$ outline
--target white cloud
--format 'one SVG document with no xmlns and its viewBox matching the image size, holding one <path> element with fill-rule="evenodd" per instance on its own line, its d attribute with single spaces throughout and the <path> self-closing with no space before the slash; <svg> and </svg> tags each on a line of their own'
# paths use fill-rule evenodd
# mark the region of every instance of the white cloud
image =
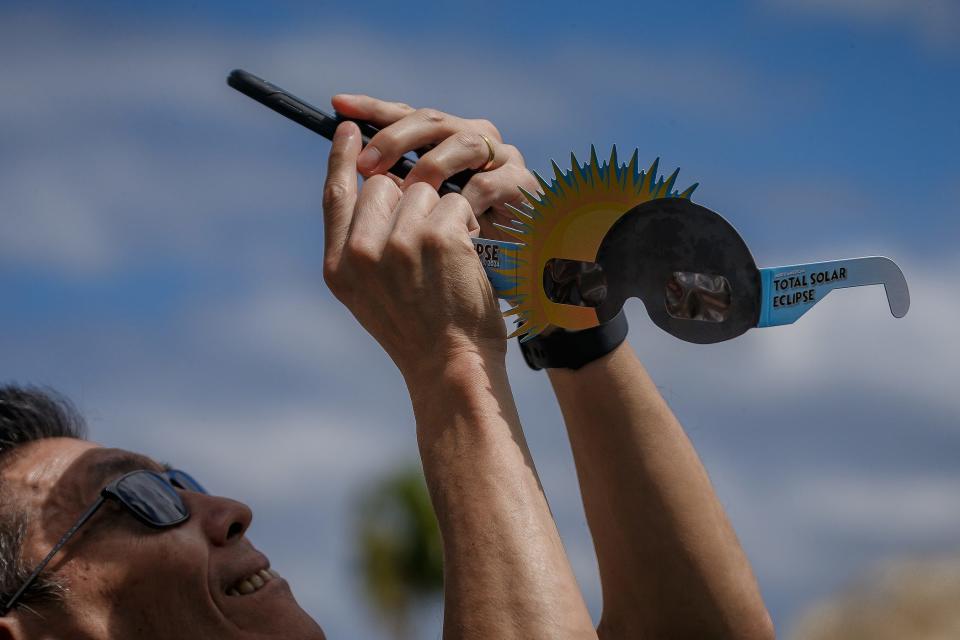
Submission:
<svg viewBox="0 0 960 640">
<path fill-rule="evenodd" d="M 316 175 L 296 166 L 280 168 L 268 160 L 254 155 L 244 160 L 213 155 L 202 148 L 176 151 L 147 149 L 147 142 L 121 132 L 106 132 L 88 144 L 37 150 L 26 144 L 19 152 L 15 164 L 0 174 L 0 205 L 6 229 L 0 237 L 0 253 L 4 262 L 63 273 L 72 276 L 85 273 L 94 276 L 117 271 L 141 258 L 144 252 L 161 251 L 166 255 L 201 260 L 209 253 L 210 237 L 220 235 L 231 236 L 232 225 L 256 223 L 271 218 L 278 223 L 300 204 L 298 197 L 312 187 L 319 192 Z"/>
<path fill-rule="evenodd" d="M 664 364 L 655 377 L 668 391 L 696 389 L 731 405 L 771 405 L 792 398 L 816 398 L 825 392 L 837 390 L 850 392 L 852 399 L 877 394 L 960 414 L 960 397 L 956 392 L 956 381 L 960 379 L 960 341 L 955 332 L 955 318 L 960 317 L 960 299 L 950 295 L 960 274 L 960 264 L 951 262 L 935 267 L 915 259 L 898 257 L 910 290 L 912 307 L 904 319 L 892 318 L 882 286 L 875 286 L 835 290 L 791 326 L 753 329 L 735 340 L 711 346 L 687 345 L 653 329 L 640 303 L 632 300 L 627 309 L 634 335 L 651 327 L 642 347 L 651 361 Z M 835 257 L 856 255 L 857 251 L 834 252 Z M 677 402 L 683 402 L 683 393 L 677 393 Z M 918 417 L 918 427 L 923 428 L 923 417 Z"/>
<path fill-rule="evenodd" d="M 675 120 L 698 120 L 729 128 L 755 129 L 764 125 L 769 114 L 780 110 L 800 112 L 819 100 L 818 90 L 805 79 L 797 77 L 788 80 L 765 73 L 752 60 L 739 58 L 725 52 L 699 49 L 684 40 L 682 46 L 657 48 L 604 46 L 597 55 L 585 54 L 553 61 L 549 68 L 584 85 L 578 94 L 604 96 L 604 102 L 615 102 L 633 114 L 633 119 L 623 123 L 622 128 L 640 136 L 646 135 L 651 127 L 658 127 Z M 612 65 L 611 59 L 621 63 Z M 645 114 L 657 114 L 648 118 Z"/>
<path fill-rule="evenodd" d="M 947 295 L 960 275 L 960 265 L 953 264 L 937 269 L 927 267 L 905 268 L 911 295 L 911 310 L 904 319 L 891 317 L 882 286 L 836 290 L 792 326 L 781 328 L 762 329 L 749 356 L 765 375 L 764 392 L 773 393 L 782 384 L 810 389 L 834 386 L 864 390 L 894 398 L 901 397 L 953 413 L 960 413 L 960 399 L 956 392 L 956 381 L 960 379 L 960 361 L 955 356 L 960 350 L 960 343 L 955 330 L 955 318 L 960 317 L 960 299 Z"/>
<path fill-rule="evenodd" d="M 222 301 L 218 300 L 194 312 L 195 331 L 221 349 L 248 353 L 254 359 L 270 361 L 306 373 L 312 371 L 319 375 L 330 370 L 332 363 L 344 364 L 358 359 L 359 352 L 372 343 L 347 310 L 328 294 L 320 277 L 315 281 L 266 283 L 241 299 Z"/>
<path fill-rule="evenodd" d="M 186 469 L 199 469 L 208 487 L 258 503 L 271 503 L 272 508 L 294 509 L 308 498 L 318 504 L 337 502 L 344 490 L 354 489 L 396 462 L 398 457 L 417 458 L 411 419 L 407 425 L 400 419 L 393 424 L 396 428 L 370 421 L 354 413 L 335 413 L 321 403 L 302 406 L 266 406 L 259 412 L 232 413 L 222 406 L 206 414 L 184 408 L 158 408 L 149 412 L 147 420 L 141 419 L 143 430 L 137 439 L 145 450 L 162 459 L 166 457 Z"/>
<path fill-rule="evenodd" d="M 640 91 L 619 72 L 607 72 L 609 51 L 571 58 L 566 52 L 547 50 L 516 65 L 509 52 L 464 56 L 462 46 L 446 46 L 447 55 L 434 56 L 433 44 L 411 49 L 385 36 L 371 37 L 367 29 L 350 25 L 275 38 L 234 39 L 184 30 L 174 33 L 83 31 L 52 15 L 8 12 L 0 20 L 0 59 L 17 62 L 4 66 L 4 82 L 18 88 L 0 103 L 0 118 L 5 124 L 5 169 L 0 175 L 0 214 L 10 223 L 0 239 L 0 254 L 7 263 L 43 267 L 72 275 L 115 273 L 153 250 L 195 261 L 210 253 L 209 238 L 263 219 L 318 210 L 319 187 L 327 146 L 320 141 L 308 148 L 310 137 L 225 86 L 225 75 L 234 66 L 247 66 L 326 108 L 325 97 L 339 91 L 358 91 L 494 120 L 512 141 L 552 138 L 575 123 L 598 118 L 581 96 L 603 95 L 642 110 L 748 124 L 743 107 L 778 100 L 795 105 L 800 99 L 794 84 L 759 76 L 747 62 L 704 52 L 700 56 L 684 50 L 661 52 L 626 47 L 615 55 L 624 61 L 670 58 L 669 72 L 657 76 L 657 92 Z M 560 78 L 575 75 L 582 86 L 575 97 Z M 436 78 L 470 78 L 452 91 Z M 277 254 L 268 247 L 236 247 L 237 251 Z M 285 155 L 279 139 L 303 142 Z"/>
<path fill-rule="evenodd" d="M 795 479 L 788 491 L 787 501 L 806 526 L 836 535 L 843 535 L 863 539 L 880 536 L 889 539 L 905 539 L 915 544 L 929 540 L 954 540 L 960 529 L 960 470 L 953 474 L 914 474 L 908 475 L 866 471 L 822 474 Z"/>
<path fill-rule="evenodd" d="M 327 146 L 272 115 L 225 85 L 225 76 L 232 67 L 246 64 L 310 98 L 352 88 L 392 98 L 437 105 L 461 113 L 482 113 L 521 128 L 550 127 L 565 119 L 565 103 L 517 73 L 494 72 L 474 59 L 423 56 L 426 67 L 413 74 L 393 52 L 393 44 L 345 28 L 276 40 L 212 38 L 199 33 L 93 33 L 71 28 L 52 16 L 8 13 L 0 19 L 0 58 L 17 63 L 4 66 L 5 81 L 16 88 L 0 105 L 0 118 L 5 124 L 4 169 L 0 174 L 0 212 L 6 224 L 0 239 L 0 255 L 6 263 L 53 270 L 73 276 L 114 274 L 151 251 L 198 261 L 211 254 L 210 237 L 222 236 L 251 243 L 234 250 L 273 257 L 283 252 L 238 231 L 271 219 L 280 222 L 319 209 L 320 184 Z M 433 79 L 464 71 L 473 68 L 476 81 L 454 94 L 442 90 Z M 285 155 L 274 141 L 284 134 L 308 144 Z M 338 56 L 353 50 L 349 72 Z M 500 93 L 512 96 L 511 100 L 490 99 Z"/>
<path fill-rule="evenodd" d="M 951 0 L 766 0 L 772 4 L 796 12 L 842 19 L 872 27 L 891 27 L 898 30 L 907 30 L 918 36 L 923 43 L 934 48 L 955 49 L 960 35 L 960 5 Z"/>
<path fill-rule="evenodd" d="M 767 592 L 793 594 L 827 593 L 854 573 L 862 572 L 888 556 L 925 549 L 952 549 L 957 543 L 957 533 L 960 529 L 960 468 L 911 473 L 862 466 L 852 456 L 846 468 L 817 468 L 817 460 L 776 460 L 771 469 L 758 473 L 741 459 L 745 452 L 733 453 L 704 452 L 710 474 L 762 583 Z"/>
</svg>

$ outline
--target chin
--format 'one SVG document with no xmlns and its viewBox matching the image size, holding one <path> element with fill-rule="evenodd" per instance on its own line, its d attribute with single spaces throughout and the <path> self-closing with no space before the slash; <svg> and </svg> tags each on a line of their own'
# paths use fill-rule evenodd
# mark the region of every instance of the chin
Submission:
<svg viewBox="0 0 960 640">
<path fill-rule="evenodd" d="M 318 623 L 298 604 L 285 580 L 277 579 L 250 595 L 228 596 L 221 604 L 221 611 L 241 632 L 241 638 L 297 640 L 325 640 L 325 635 Z"/>
<path fill-rule="evenodd" d="M 282 638 L 285 640 L 326 640 L 326 636 L 321 628 L 314 620 L 303 612 L 303 620 L 294 622 L 292 621 L 285 621 L 281 623 L 269 633 L 271 638 Z"/>
</svg>

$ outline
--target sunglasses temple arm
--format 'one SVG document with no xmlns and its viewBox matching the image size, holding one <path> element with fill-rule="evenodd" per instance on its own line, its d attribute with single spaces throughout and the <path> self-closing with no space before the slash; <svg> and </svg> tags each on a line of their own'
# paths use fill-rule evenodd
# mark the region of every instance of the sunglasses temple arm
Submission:
<svg viewBox="0 0 960 640">
<path fill-rule="evenodd" d="M 98 510 L 105 503 L 105 499 L 102 495 L 98 497 L 97 501 L 88 508 L 74 525 L 65 533 L 47 555 L 39 564 L 30 575 L 23 584 L 4 605 L 0 609 L 0 615 L 5 615 L 16 606 L 17 602 L 35 581 L 48 564 L 57 553 Z"/>
<path fill-rule="evenodd" d="M 909 291 L 904 275 L 896 263 L 885 257 L 864 257 L 858 258 L 760 269 L 762 287 L 761 312 L 758 327 L 778 326 L 793 323 L 833 289 L 883 284 L 891 314 L 899 319 L 906 315 L 910 304 Z"/>
</svg>

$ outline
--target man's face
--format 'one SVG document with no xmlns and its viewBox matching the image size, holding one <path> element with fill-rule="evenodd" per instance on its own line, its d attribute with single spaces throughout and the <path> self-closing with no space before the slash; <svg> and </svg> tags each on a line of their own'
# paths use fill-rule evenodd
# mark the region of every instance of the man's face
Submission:
<svg viewBox="0 0 960 640">
<path fill-rule="evenodd" d="M 177 490 L 192 514 L 188 521 L 172 528 L 159 530 L 148 528 L 115 502 L 109 500 L 53 560 L 45 572 L 56 572 L 69 586 L 64 604 L 44 609 L 41 617 L 22 607 L 11 613 L 28 637 L 64 637 L 97 640 L 109 638 L 183 638 L 239 640 L 269 638 L 313 640 L 325 637 L 319 627 L 297 604 L 285 579 L 274 578 L 252 593 L 242 595 L 233 591 L 242 580 L 269 567 L 269 562 L 244 535 L 253 517 L 248 507 L 234 500 Z M 40 561 L 111 480 L 136 469 L 163 470 L 158 463 L 139 455 L 74 439 L 54 438 L 23 445 L 4 470 L 0 481 L 21 500 L 30 517 L 23 553 L 25 562 L 31 568 Z"/>
</svg>

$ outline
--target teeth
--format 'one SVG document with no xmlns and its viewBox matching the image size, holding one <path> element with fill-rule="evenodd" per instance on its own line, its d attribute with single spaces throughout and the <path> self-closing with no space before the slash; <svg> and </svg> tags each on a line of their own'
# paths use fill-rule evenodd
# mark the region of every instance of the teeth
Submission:
<svg viewBox="0 0 960 640">
<path fill-rule="evenodd" d="M 230 596 L 246 595 L 253 593 L 263 587 L 266 583 L 275 578 L 279 577 L 278 573 L 271 569 L 263 569 L 241 580 L 232 587 L 227 589 L 226 593 Z"/>
</svg>

